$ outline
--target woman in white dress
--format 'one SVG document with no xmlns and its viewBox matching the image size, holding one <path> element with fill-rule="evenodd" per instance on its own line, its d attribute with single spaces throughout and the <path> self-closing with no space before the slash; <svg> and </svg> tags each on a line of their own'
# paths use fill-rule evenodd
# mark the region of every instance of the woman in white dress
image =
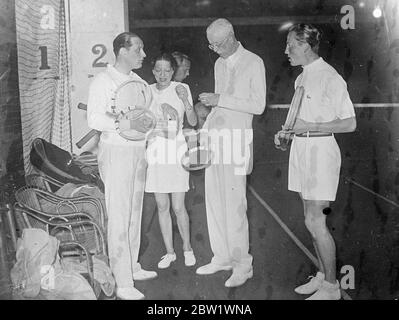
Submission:
<svg viewBox="0 0 399 320">
<path fill-rule="evenodd" d="M 178 132 L 174 137 L 157 136 L 150 140 L 147 150 L 147 157 L 148 165 L 145 191 L 154 193 L 157 205 L 160 226 L 167 253 L 163 256 L 158 264 L 158 268 L 163 269 L 168 268 L 172 262 L 176 260 L 173 244 L 172 222 L 170 214 L 170 204 L 176 216 L 178 228 L 183 241 L 183 247 L 186 267 L 195 265 L 196 261 L 190 242 L 189 219 L 185 206 L 185 194 L 189 189 L 189 174 L 182 166 L 180 161 L 183 155 L 188 150 L 182 130 L 184 115 L 185 114 L 190 125 L 195 126 L 197 119 L 194 109 L 190 90 L 187 84 L 171 81 L 177 67 L 174 58 L 169 54 L 164 53 L 155 59 L 152 71 L 157 82 L 150 86 L 153 94 L 153 101 L 151 109 L 158 119 L 164 119 L 164 109 L 172 108 L 176 110 L 179 119 Z"/>
</svg>

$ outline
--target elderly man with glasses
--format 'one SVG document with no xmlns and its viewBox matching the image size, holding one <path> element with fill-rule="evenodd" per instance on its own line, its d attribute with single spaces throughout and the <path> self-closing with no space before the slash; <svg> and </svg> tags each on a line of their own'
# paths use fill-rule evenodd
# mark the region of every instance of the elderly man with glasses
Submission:
<svg viewBox="0 0 399 320">
<path fill-rule="evenodd" d="M 213 108 L 202 128 L 209 132 L 210 149 L 213 155 L 212 164 L 205 171 L 205 195 L 208 230 L 213 257 L 210 263 L 197 269 L 197 274 L 206 275 L 225 270 L 234 270 L 231 276 L 225 283 L 225 287 L 236 287 L 242 285 L 253 275 L 252 262 L 252 257 L 249 253 L 249 238 L 248 221 L 246 213 L 247 208 L 246 189 L 246 175 L 250 173 L 252 168 L 252 122 L 254 114 L 263 114 L 266 102 L 266 84 L 264 63 L 260 57 L 244 48 L 236 39 L 233 27 L 227 19 L 217 19 L 209 25 L 206 31 L 210 49 L 214 51 L 220 56 L 215 65 L 215 93 L 203 93 L 198 96 L 202 103 Z"/>
</svg>

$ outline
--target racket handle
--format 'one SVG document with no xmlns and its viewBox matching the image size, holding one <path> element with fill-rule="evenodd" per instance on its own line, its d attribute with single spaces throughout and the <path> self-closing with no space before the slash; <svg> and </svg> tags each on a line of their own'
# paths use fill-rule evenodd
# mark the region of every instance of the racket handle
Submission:
<svg viewBox="0 0 399 320">
<path fill-rule="evenodd" d="M 85 144 L 95 136 L 97 135 L 98 131 L 93 129 L 91 131 L 87 133 L 84 137 L 77 142 L 76 145 L 79 149 L 83 147 Z"/>
<path fill-rule="evenodd" d="M 279 149 L 283 151 L 286 151 L 288 148 L 291 142 L 292 138 L 292 133 L 287 133 L 281 132 L 281 133 L 278 138 L 278 139 L 280 143 L 279 145 L 275 145 L 277 149 Z"/>
<path fill-rule="evenodd" d="M 87 104 L 79 103 L 77 107 L 79 108 L 77 109 L 86 110 L 87 110 Z"/>
</svg>

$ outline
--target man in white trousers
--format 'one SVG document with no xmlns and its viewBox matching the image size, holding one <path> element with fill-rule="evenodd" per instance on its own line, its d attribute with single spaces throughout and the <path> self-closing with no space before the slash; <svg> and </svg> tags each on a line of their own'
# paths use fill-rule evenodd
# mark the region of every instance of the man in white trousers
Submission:
<svg viewBox="0 0 399 320">
<path fill-rule="evenodd" d="M 217 19 L 209 25 L 206 31 L 210 49 L 214 51 L 220 56 L 215 64 L 215 93 L 202 93 L 199 97 L 200 101 L 207 106 L 211 106 L 212 110 L 208 116 L 203 128 L 208 131 L 211 150 L 213 154 L 212 165 L 205 170 L 205 197 L 208 229 L 210 242 L 213 255 L 211 262 L 197 269 L 197 274 L 204 275 L 211 274 L 223 270 L 233 270 L 231 277 L 225 283 L 225 287 L 236 287 L 242 285 L 253 276 L 252 262 L 253 258 L 249 253 L 249 235 L 247 214 L 246 183 L 246 176 L 252 170 L 252 122 L 254 114 L 262 114 L 266 104 L 266 83 L 264 63 L 260 57 L 244 48 L 236 39 L 233 27 L 227 19 Z"/>
<path fill-rule="evenodd" d="M 108 219 L 108 245 L 110 264 L 117 286 L 117 296 L 122 299 L 133 300 L 143 299 L 144 295 L 134 287 L 134 280 L 145 280 L 157 277 L 157 272 L 143 270 L 138 262 L 140 242 L 142 210 L 147 163 L 145 159 L 145 141 L 129 141 L 121 137 L 115 129 L 115 118 L 108 115 L 111 111 L 112 99 L 117 87 L 125 81 L 134 80 L 146 82 L 131 70 L 141 68 L 143 60 L 146 56 L 143 49 L 143 42 L 136 34 L 125 32 L 118 35 L 113 42 L 113 47 L 116 58 L 114 66 L 108 65 L 106 70 L 98 74 L 90 86 L 87 110 L 88 127 L 102 132 L 98 147 L 98 161 L 100 174 L 105 186 L 105 197 Z"/>
</svg>

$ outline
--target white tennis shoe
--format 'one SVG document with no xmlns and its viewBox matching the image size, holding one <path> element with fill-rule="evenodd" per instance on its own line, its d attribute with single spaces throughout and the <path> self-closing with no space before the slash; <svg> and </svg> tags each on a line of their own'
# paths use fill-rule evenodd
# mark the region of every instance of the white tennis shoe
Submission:
<svg viewBox="0 0 399 320">
<path fill-rule="evenodd" d="M 321 286 L 325 278 L 325 274 L 321 272 L 317 272 L 316 276 L 310 276 L 310 281 L 305 284 L 299 286 L 294 289 L 295 292 L 299 294 L 311 294 L 317 291 Z"/>
<path fill-rule="evenodd" d="M 152 279 L 157 277 L 157 273 L 154 271 L 149 271 L 142 269 L 141 269 L 138 271 L 133 273 L 133 280 L 147 280 Z"/>
<path fill-rule="evenodd" d="M 117 288 L 116 292 L 116 296 L 121 299 L 124 300 L 141 300 L 145 298 L 144 293 L 143 295 L 140 291 L 133 287 L 127 287 L 123 288 Z"/>
<path fill-rule="evenodd" d="M 189 251 L 184 251 L 185 265 L 188 266 L 194 266 L 196 264 L 196 260 L 195 256 L 193 252 L 193 250 Z"/>
<path fill-rule="evenodd" d="M 165 269 L 169 267 L 171 263 L 175 261 L 176 259 L 176 255 L 175 253 L 171 254 L 168 253 L 162 257 L 160 262 L 158 264 L 158 268 L 161 269 Z"/>
<path fill-rule="evenodd" d="M 305 300 L 340 300 L 341 298 L 340 286 L 338 281 L 337 280 L 335 284 L 325 281 L 325 279 L 322 283 L 321 287 L 312 295 Z"/>
</svg>

